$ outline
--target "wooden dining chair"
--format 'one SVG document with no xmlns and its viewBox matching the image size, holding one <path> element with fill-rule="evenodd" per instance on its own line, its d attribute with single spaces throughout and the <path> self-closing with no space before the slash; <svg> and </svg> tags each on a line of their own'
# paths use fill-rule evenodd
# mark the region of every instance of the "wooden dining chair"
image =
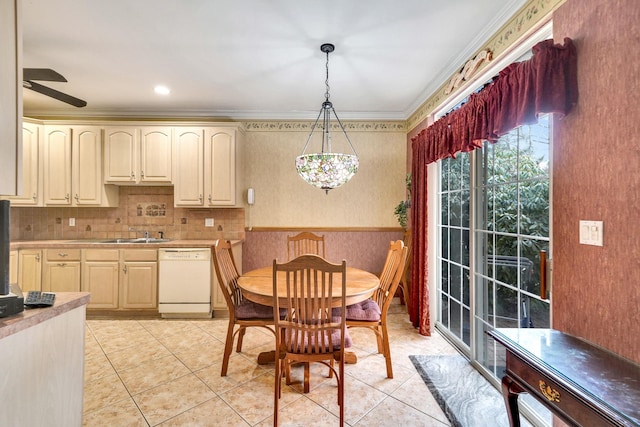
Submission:
<svg viewBox="0 0 640 427">
<path fill-rule="evenodd" d="M 278 405 L 281 392 L 282 373 L 286 374 L 286 381 L 290 384 L 289 369 L 292 363 L 305 363 L 305 389 L 308 385 L 309 379 L 308 363 L 322 363 L 330 369 L 330 377 L 335 376 L 337 381 L 340 425 L 344 425 L 344 350 L 347 345 L 345 317 L 334 313 L 334 309 L 339 314 L 344 313 L 346 300 L 346 260 L 339 264 L 333 264 L 316 255 L 303 255 L 281 265 L 274 259 L 273 266 L 274 320 L 276 332 L 276 359 L 274 401 L 274 426 L 278 426 Z M 278 296 L 278 281 L 283 281 L 286 290 Z M 279 317 L 279 309 L 287 310 L 283 319 Z M 286 307 L 281 306 L 279 298 L 285 296 Z M 339 295 L 337 305 L 335 295 Z M 334 362 L 338 365 L 336 370 Z"/>
<path fill-rule="evenodd" d="M 387 313 L 403 273 L 408 251 L 402 240 L 398 240 L 390 243 L 389 249 L 380 279 L 380 284 L 371 298 L 359 303 L 347 306 L 346 311 L 346 322 L 348 328 L 359 327 L 364 327 L 373 331 L 376 336 L 378 351 L 384 355 L 386 363 L 387 377 L 393 379 L 393 373 L 387 323 Z"/>
<path fill-rule="evenodd" d="M 302 232 L 294 236 L 287 236 L 287 252 L 288 260 L 291 260 L 299 256 L 306 254 L 313 254 L 318 255 L 324 258 L 325 256 L 325 242 L 324 235 L 319 235 L 309 232 Z"/>
<path fill-rule="evenodd" d="M 237 284 L 239 274 L 234 260 L 230 241 L 218 240 L 212 248 L 213 263 L 220 288 L 226 301 L 229 312 L 229 320 L 225 343 L 224 353 L 221 372 L 221 376 L 227 376 L 228 363 L 233 347 L 234 337 L 238 335 L 236 352 L 241 352 L 243 339 L 247 327 L 263 327 L 274 333 L 273 329 L 268 326 L 274 325 L 273 307 L 255 303 L 244 298 L 240 289 Z"/>
</svg>

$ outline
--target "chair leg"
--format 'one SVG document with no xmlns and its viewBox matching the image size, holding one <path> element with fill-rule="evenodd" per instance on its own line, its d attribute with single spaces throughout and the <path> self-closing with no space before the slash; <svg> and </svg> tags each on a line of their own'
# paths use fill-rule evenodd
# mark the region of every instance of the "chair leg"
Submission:
<svg viewBox="0 0 640 427">
<path fill-rule="evenodd" d="M 232 320 L 230 320 L 228 327 L 225 344 L 221 373 L 221 376 L 226 376 L 227 372 L 230 355 L 232 351 L 233 345 L 234 328 L 234 324 Z"/>
<path fill-rule="evenodd" d="M 246 327 L 241 327 L 238 333 L 238 339 L 237 343 L 236 352 L 241 352 L 242 348 L 243 338 L 246 331 Z"/>
<path fill-rule="evenodd" d="M 409 311 L 409 287 L 407 282 L 403 281 L 401 284 L 402 288 L 402 291 L 404 302 L 408 313 Z"/>
<path fill-rule="evenodd" d="M 387 376 L 388 378 L 392 379 L 393 377 L 392 363 L 391 359 L 389 339 L 388 334 L 386 322 L 385 322 L 380 325 L 383 344 L 385 361 L 386 362 Z"/>
<path fill-rule="evenodd" d="M 344 395 L 344 357 L 341 357 L 341 360 L 339 362 L 338 395 L 339 410 L 340 426 L 344 426 L 344 412 L 345 408 Z"/>
<path fill-rule="evenodd" d="M 274 421 L 273 425 L 276 427 L 279 425 L 278 415 L 279 409 L 279 401 L 281 393 L 281 376 L 282 376 L 281 372 L 283 360 L 282 362 L 278 357 L 275 362 L 275 372 L 274 395 Z"/>
<path fill-rule="evenodd" d="M 381 329 L 380 325 L 376 325 L 373 329 L 373 326 L 372 329 L 375 333 L 376 337 L 378 352 L 378 353 L 383 354 L 384 354 L 383 332 Z"/>
<path fill-rule="evenodd" d="M 304 366 L 304 393 L 309 393 L 310 389 L 310 363 L 305 361 Z"/>
</svg>

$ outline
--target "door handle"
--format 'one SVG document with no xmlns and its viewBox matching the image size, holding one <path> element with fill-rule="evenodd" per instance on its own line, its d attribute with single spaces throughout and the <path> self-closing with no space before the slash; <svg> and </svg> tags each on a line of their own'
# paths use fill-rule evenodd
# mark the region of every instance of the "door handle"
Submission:
<svg viewBox="0 0 640 427">
<path fill-rule="evenodd" d="M 547 298 L 547 254 L 545 250 L 541 250 L 540 253 L 540 297 L 546 300 Z"/>
</svg>

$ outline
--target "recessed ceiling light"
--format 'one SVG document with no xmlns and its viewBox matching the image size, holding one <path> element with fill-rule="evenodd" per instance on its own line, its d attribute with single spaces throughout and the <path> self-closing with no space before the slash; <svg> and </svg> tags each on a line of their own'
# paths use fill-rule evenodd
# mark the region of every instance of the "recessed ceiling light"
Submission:
<svg viewBox="0 0 640 427">
<path fill-rule="evenodd" d="M 159 85 L 154 87 L 154 92 L 159 95 L 167 95 L 170 93 L 170 89 L 168 87 L 161 85 Z"/>
</svg>

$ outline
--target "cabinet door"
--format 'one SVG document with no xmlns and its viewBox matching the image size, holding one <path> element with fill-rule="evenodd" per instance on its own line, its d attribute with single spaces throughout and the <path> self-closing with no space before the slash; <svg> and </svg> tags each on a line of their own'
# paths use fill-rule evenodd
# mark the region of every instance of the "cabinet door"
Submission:
<svg viewBox="0 0 640 427">
<path fill-rule="evenodd" d="M 44 265 L 44 274 L 42 286 L 42 291 L 51 292 L 80 292 L 80 261 L 67 262 L 61 261 L 59 262 L 46 262 Z"/>
<path fill-rule="evenodd" d="M 172 129 L 169 127 L 150 127 L 141 129 L 140 160 L 140 182 L 163 182 L 170 183 L 172 175 Z"/>
<path fill-rule="evenodd" d="M 157 308 L 157 262 L 123 262 L 120 274 L 120 283 L 122 291 L 121 302 L 121 308 Z"/>
<path fill-rule="evenodd" d="M 101 128 L 97 127 L 74 127 L 73 131 L 72 146 L 72 156 L 73 202 L 77 205 L 100 205 L 102 201 L 103 184 L 102 173 L 102 145 Z"/>
<path fill-rule="evenodd" d="M 231 206 L 235 205 L 235 159 L 235 130 L 231 129 L 207 129 L 205 133 L 206 137 L 205 144 L 205 178 L 206 200 L 205 202 L 207 206 Z"/>
<path fill-rule="evenodd" d="M 15 251 L 10 251 L 9 274 L 9 283 L 12 284 L 16 284 L 18 279 L 18 251 L 13 250 Z"/>
<path fill-rule="evenodd" d="M 42 250 L 24 249 L 18 251 L 18 283 L 23 293 L 25 293 L 31 290 L 41 290 L 42 268 Z"/>
<path fill-rule="evenodd" d="M 114 309 L 118 307 L 119 262 L 115 261 L 108 262 L 94 261 L 84 261 L 82 266 L 81 287 L 82 291 L 91 293 L 90 303 L 86 306 L 89 308 L 99 308 Z"/>
<path fill-rule="evenodd" d="M 40 139 L 41 131 L 41 126 L 30 123 L 23 123 L 22 142 L 22 185 L 18 196 L 7 197 L 11 202 L 12 206 L 42 206 L 42 172 L 40 168 L 42 165 L 40 157 L 41 155 L 41 143 Z"/>
<path fill-rule="evenodd" d="M 204 162 L 203 158 L 204 152 L 204 130 L 200 128 L 176 128 L 175 135 L 173 160 L 174 168 L 174 202 L 175 206 L 193 206 L 200 207 L 204 205 Z"/>
<path fill-rule="evenodd" d="M 44 199 L 45 205 L 71 205 L 71 129 L 66 127 L 59 127 L 45 126 L 45 134 L 43 143 L 44 147 L 43 171 Z"/>
<path fill-rule="evenodd" d="M 134 184 L 139 180 L 137 152 L 138 150 L 138 130 L 133 128 L 117 128 L 105 128 L 105 141 L 104 176 L 105 182 Z"/>
</svg>

